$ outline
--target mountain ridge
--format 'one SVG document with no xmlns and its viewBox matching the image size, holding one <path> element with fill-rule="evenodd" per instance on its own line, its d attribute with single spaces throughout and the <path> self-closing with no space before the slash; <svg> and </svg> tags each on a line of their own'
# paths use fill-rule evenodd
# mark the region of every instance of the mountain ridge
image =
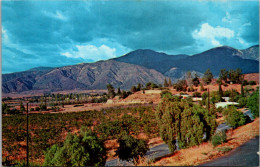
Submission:
<svg viewBox="0 0 260 167">
<path fill-rule="evenodd" d="M 243 50 L 239 50 L 228 46 L 224 46 L 210 49 L 204 52 L 190 56 L 186 55 L 169 55 L 148 49 L 139 49 L 117 58 L 89 63 L 82 63 L 75 65 L 70 65 L 62 67 L 37 67 L 26 71 L 7 74 L 2 74 L 2 89 L 3 93 L 20 92 L 31 90 L 47 90 L 56 91 L 80 89 L 78 90 L 106 89 L 106 84 L 110 83 L 116 88 L 128 89 L 133 85 L 137 85 L 140 81 L 143 85 L 149 81 L 162 84 L 165 78 L 171 78 L 173 82 L 182 78 L 187 71 L 191 71 L 200 75 L 201 76 L 209 67 L 215 76 L 217 76 L 221 68 L 232 69 L 241 68 L 243 73 L 252 73 L 259 72 L 259 60 L 253 60 L 253 58 L 259 57 L 258 45 Z"/>
</svg>

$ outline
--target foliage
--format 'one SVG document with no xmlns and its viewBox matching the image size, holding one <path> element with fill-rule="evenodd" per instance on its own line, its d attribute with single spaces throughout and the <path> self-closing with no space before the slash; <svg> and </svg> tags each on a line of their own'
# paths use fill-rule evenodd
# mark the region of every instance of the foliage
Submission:
<svg viewBox="0 0 260 167">
<path fill-rule="evenodd" d="M 256 85 L 256 81 L 249 81 L 249 85 Z"/>
<path fill-rule="evenodd" d="M 257 90 L 248 98 L 247 105 L 248 107 L 251 111 L 254 117 L 254 118 L 259 117 L 259 91 Z"/>
<path fill-rule="evenodd" d="M 235 83 L 240 83 L 241 82 L 242 70 L 238 68 L 239 69 L 233 70 L 232 69 L 230 70 L 229 71 L 228 77 L 230 81 L 234 84 Z"/>
<path fill-rule="evenodd" d="M 222 144 L 226 142 L 227 141 L 227 137 L 225 131 L 220 131 L 222 132 L 217 132 L 213 137 L 212 135 L 211 142 L 212 143 L 214 147 L 220 144 Z"/>
<path fill-rule="evenodd" d="M 187 83 L 187 81 L 185 80 L 179 80 L 175 85 L 175 87 L 177 91 L 186 91 L 188 86 Z"/>
<path fill-rule="evenodd" d="M 232 150 L 232 148 L 228 147 L 222 147 L 217 149 L 219 150 L 217 151 L 222 151 L 220 152 L 224 153 L 228 152 Z"/>
<path fill-rule="evenodd" d="M 149 149 L 148 145 L 145 140 L 142 140 L 136 139 L 132 136 L 126 133 L 123 133 L 117 141 L 119 144 L 119 146 L 116 152 L 116 156 L 117 154 L 121 160 L 125 160 L 130 161 L 128 160 L 133 159 L 133 162 L 137 162 L 137 158 L 142 157 L 145 155 L 145 154 Z"/>
<path fill-rule="evenodd" d="M 223 113 L 225 117 L 225 120 L 228 124 L 229 125 L 234 128 L 236 128 L 243 125 L 247 123 L 246 121 L 247 121 L 246 117 L 242 112 L 238 111 L 237 110 L 234 106 L 229 106 L 231 107 L 225 108 Z"/>
<path fill-rule="evenodd" d="M 64 142 L 62 147 L 60 147 L 56 144 L 46 151 L 45 156 L 44 166 L 104 166 L 106 161 L 106 149 L 105 149 L 103 141 L 99 140 L 96 134 L 91 131 L 92 130 L 87 130 L 86 128 L 82 128 L 79 135 L 80 136 L 76 135 L 68 134 L 65 141 Z"/>
<path fill-rule="evenodd" d="M 228 71 L 225 69 L 221 69 L 219 76 L 219 78 L 225 82 L 226 83 L 227 83 L 228 75 Z"/>
<path fill-rule="evenodd" d="M 240 108 L 245 107 L 246 107 L 247 103 L 247 97 L 244 97 L 240 96 L 238 101 L 237 102 L 239 103 L 239 107 L 242 107 Z"/>
<path fill-rule="evenodd" d="M 194 92 L 193 95 L 193 97 L 201 97 L 201 93 L 197 92 Z"/>
<path fill-rule="evenodd" d="M 212 134 L 213 135 L 216 128 L 216 124 L 215 115 L 211 115 L 207 110 L 200 106 L 190 103 L 185 100 L 183 100 L 180 102 L 170 98 L 164 97 L 160 103 L 158 104 L 156 112 L 156 116 L 158 123 L 160 131 L 160 135 L 163 140 L 168 144 L 169 148 L 172 152 L 176 149 L 176 140 L 178 140 L 179 148 L 184 148 L 200 144 L 203 140 L 203 134 L 206 133 L 206 140 L 208 140 Z"/>
<path fill-rule="evenodd" d="M 197 87 L 200 83 L 199 79 L 197 74 L 195 74 L 195 76 L 192 80 L 193 85 Z"/>
<path fill-rule="evenodd" d="M 114 87 L 110 84 L 108 84 L 107 87 L 108 93 L 108 97 L 111 98 L 115 97 L 116 93 L 115 95 Z"/>
<path fill-rule="evenodd" d="M 169 85 L 166 78 L 165 77 L 164 83 L 164 87 L 169 87 Z"/>
<path fill-rule="evenodd" d="M 203 78 L 202 79 L 205 84 L 207 84 L 211 83 L 212 79 L 213 79 L 213 75 L 211 71 L 209 70 L 211 69 L 207 69 L 205 73 L 204 74 Z"/>
<path fill-rule="evenodd" d="M 137 90 L 136 86 L 132 86 L 131 89 L 132 94 L 133 93 L 137 92 Z"/>
<path fill-rule="evenodd" d="M 23 112 L 25 111 L 25 108 L 21 100 L 20 105 L 20 111 Z"/>
<path fill-rule="evenodd" d="M 117 139 L 119 132 L 123 130 L 127 130 L 134 133 L 136 135 L 140 133 L 144 133 L 151 138 L 159 135 L 159 131 L 157 128 L 157 122 L 153 110 L 152 105 L 144 104 L 146 105 L 140 105 L 135 104 L 127 106 L 111 108 L 107 108 L 101 111 L 94 111 L 96 110 L 89 111 L 65 113 L 60 113 L 52 114 L 48 113 L 44 114 L 29 114 L 29 133 L 31 146 L 29 151 L 31 156 L 29 161 L 33 161 L 40 158 L 43 158 L 43 152 L 53 144 L 58 144 L 60 147 L 64 141 L 64 139 L 60 137 L 67 133 L 78 129 L 83 126 L 90 128 L 94 125 L 94 131 L 103 139 Z M 26 117 L 23 115 L 2 116 L 2 135 L 3 141 L 2 147 L 8 154 L 2 157 L 6 157 L 10 155 L 17 160 L 24 150 L 25 152 L 25 148 L 20 146 L 18 143 L 26 141 Z"/>
<path fill-rule="evenodd" d="M 205 90 L 203 85 L 204 84 L 200 83 L 200 90 L 201 92 Z"/>
</svg>

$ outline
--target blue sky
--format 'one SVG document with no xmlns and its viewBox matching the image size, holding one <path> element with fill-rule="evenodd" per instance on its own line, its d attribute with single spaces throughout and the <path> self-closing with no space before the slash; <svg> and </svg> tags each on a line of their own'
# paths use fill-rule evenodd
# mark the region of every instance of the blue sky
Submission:
<svg viewBox="0 0 260 167">
<path fill-rule="evenodd" d="M 123 55 L 131 51 L 138 49 L 150 49 L 171 54 L 195 54 L 217 46 L 226 45 L 239 49 L 244 49 L 259 43 L 259 1 L 195 1 L 162 1 L 164 0 L 152 1 L 145 0 L 125 1 L 113 1 L 2 1 L 2 73 L 7 73 L 27 70 L 34 67 L 42 66 L 55 67 L 75 64 L 85 62 L 91 62 L 108 59 Z"/>
</svg>

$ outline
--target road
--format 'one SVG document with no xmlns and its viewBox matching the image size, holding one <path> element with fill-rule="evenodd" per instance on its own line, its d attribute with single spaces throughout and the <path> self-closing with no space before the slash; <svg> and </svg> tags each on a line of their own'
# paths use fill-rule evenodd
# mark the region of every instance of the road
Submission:
<svg viewBox="0 0 260 167">
<path fill-rule="evenodd" d="M 150 160 L 157 158 L 162 157 L 171 153 L 169 150 L 168 145 L 166 144 L 162 144 L 151 148 L 150 149 L 146 154 L 146 157 Z M 131 162 L 124 161 L 116 159 L 115 160 L 111 160 L 106 162 L 105 166 L 132 166 L 135 165 Z"/>
<path fill-rule="evenodd" d="M 228 155 L 221 157 L 207 163 L 200 165 L 201 166 L 259 166 L 259 154 L 256 153 L 259 152 L 259 136 L 249 141 L 230 152 Z"/>
</svg>

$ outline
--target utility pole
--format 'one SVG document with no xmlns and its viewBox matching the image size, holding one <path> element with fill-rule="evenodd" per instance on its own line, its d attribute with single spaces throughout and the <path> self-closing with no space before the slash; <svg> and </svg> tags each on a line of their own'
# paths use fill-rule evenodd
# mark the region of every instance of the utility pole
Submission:
<svg viewBox="0 0 260 167">
<path fill-rule="evenodd" d="M 26 149 L 27 153 L 27 166 L 29 166 L 29 135 L 28 122 L 28 102 L 27 104 L 27 115 L 26 113 L 27 119 L 27 151 Z"/>
<path fill-rule="evenodd" d="M 209 87 L 208 88 L 208 113 L 210 110 L 210 100 Z"/>
</svg>

